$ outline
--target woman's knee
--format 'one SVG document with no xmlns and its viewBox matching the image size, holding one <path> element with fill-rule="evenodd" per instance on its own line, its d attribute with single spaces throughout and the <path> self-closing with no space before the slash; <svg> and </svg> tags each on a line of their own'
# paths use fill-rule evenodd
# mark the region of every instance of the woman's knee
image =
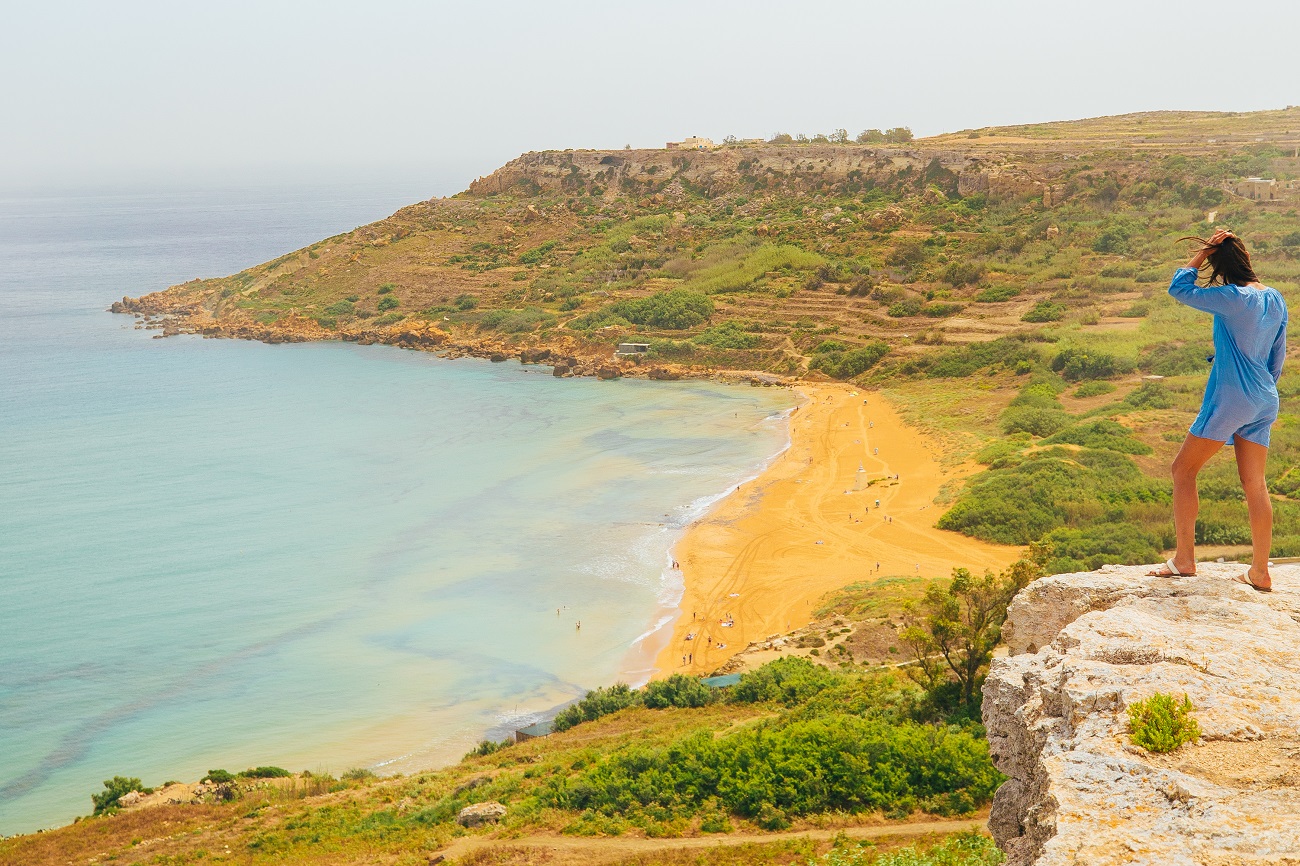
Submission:
<svg viewBox="0 0 1300 866">
<path fill-rule="evenodd" d="M 1177 481 L 1194 482 L 1199 474 L 1200 465 L 1194 461 L 1184 458 L 1181 454 L 1172 462 L 1171 472 L 1173 479 Z"/>
</svg>

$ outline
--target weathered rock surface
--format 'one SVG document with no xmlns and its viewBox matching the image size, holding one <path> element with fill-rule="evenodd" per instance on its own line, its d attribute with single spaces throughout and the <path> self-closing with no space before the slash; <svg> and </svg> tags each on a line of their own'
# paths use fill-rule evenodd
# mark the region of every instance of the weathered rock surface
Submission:
<svg viewBox="0 0 1300 866">
<path fill-rule="evenodd" d="M 1057 575 L 1030 584 L 1011 604 L 1005 633 L 1011 656 L 995 660 L 984 688 L 983 714 L 996 766 L 1010 778 L 995 796 L 989 827 L 1013 866 L 1132 864 L 1300 864 L 1300 564 L 1273 567 L 1275 593 L 1261 594 L 1229 580 L 1245 566 L 1202 563 L 1198 577 L 1174 579 L 1145 577 L 1148 567 L 1107 567 L 1097 572 Z M 1158 691 L 1191 698 L 1203 738 L 1168 755 L 1153 755 L 1128 743 L 1126 707 Z"/>
<path fill-rule="evenodd" d="M 481 826 L 486 823 L 493 823 L 505 816 L 507 809 L 504 805 L 494 801 L 487 801 L 466 806 L 457 813 L 457 820 L 461 825 L 469 828 Z"/>
</svg>

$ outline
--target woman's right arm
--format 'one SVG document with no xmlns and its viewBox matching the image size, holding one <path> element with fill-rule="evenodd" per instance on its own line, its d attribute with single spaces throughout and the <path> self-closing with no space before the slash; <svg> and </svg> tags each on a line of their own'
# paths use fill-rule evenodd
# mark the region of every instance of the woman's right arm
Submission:
<svg viewBox="0 0 1300 866">
<path fill-rule="evenodd" d="M 1195 284 L 1201 267 L 1210 253 L 1225 239 L 1231 236 L 1230 232 L 1220 229 L 1210 238 L 1208 244 L 1195 252 L 1184 267 L 1177 270 L 1169 288 L 1169 294 L 1179 302 L 1205 312 L 1216 313 L 1226 313 L 1232 308 L 1236 293 L 1232 287 L 1220 286 L 1201 288 Z"/>
</svg>

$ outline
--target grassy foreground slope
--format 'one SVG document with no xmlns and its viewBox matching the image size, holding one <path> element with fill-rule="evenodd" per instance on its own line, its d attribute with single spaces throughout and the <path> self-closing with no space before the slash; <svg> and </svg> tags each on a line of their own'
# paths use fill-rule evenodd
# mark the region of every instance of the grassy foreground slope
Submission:
<svg viewBox="0 0 1300 866">
<path fill-rule="evenodd" d="M 335 778 L 234 779 L 217 770 L 203 802 L 139 807 L 95 816 L 54 832 L 0 840 L 0 862 L 38 866 L 82 861 L 178 865 L 214 862 L 241 863 L 422 864 L 439 855 L 464 863 L 862 863 L 874 862 L 874 849 L 860 847 L 854 838 L 951 831 L 968 825 L 938 819 L 979 815 L 1000 782 L 978 725 L 948 721 L 903 679 L 850 666 L 834 671 L 801 659 L 784 659 L 749 674 L 725 696 L 681 675 L 637 694 L 620 687 L 596 691 L 566 717 L 561 734 L 513 745 L 485 743 L 459 765 L 440 771 L 382 780 L 360 771 Z M 467 830 L 455 820 L 462 807 L 487 801 L 507 808 L 501 822 Z M 709 839 L 720 840 L 702 856 L 686 845 L 604 844 L 598 840 Z M 986 838 L 947 843 L 971 849 L 969 859 L 941 861 L 955 864 L 998 862 Z M 570 853 L 537 860 L 528 851 L 540 845 Z"/>
</svg>

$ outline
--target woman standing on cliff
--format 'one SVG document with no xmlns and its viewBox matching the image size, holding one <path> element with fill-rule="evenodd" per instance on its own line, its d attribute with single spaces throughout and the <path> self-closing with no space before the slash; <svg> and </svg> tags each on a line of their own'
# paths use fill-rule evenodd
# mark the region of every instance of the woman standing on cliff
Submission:
<svg viewBox="0 0 1300 866">
<path fill-rule="evenodd" d="M 1151 575 L 1173 577 L 1196 574 L 1194 547 L 1198 506 L 1197 475 L 1203 466 L 1228 440 L 1233 442 L 1239 475 L 1245 495 L 1251 528 L 1253 553 L 1250 569 L 1233 579 L 1264 593 L 1272 590 L 1268 566 L 1273 524 L 1272 506 L 1265 479 L 1270 430 L 1278 415 L 1279 401 L 1276 384 L 1282 372 L 1288 316 L 1285 302 L 1278 291 L 1262 284 L 1254 272 L 1244 243 L 1229 231 L 1219 230 L 1199 248 L 1185 266 L 1177 270 L 1168 291 L 1178 302 L 1213 315 L 1214 358 L 1201 409 L 1173 463 L 1173 512 L 1177 542 L 1174 556 Z M 1201 268 L 1208 263 L 1211 270 L 1205 288 L 1195 284 Z"/>
</svg>

